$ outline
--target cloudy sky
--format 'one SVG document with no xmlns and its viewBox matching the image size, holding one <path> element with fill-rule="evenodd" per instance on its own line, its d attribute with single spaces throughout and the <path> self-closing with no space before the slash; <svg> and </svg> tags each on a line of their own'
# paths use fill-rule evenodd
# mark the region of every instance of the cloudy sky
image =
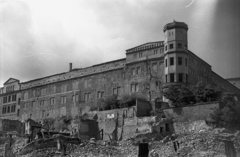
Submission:
<svg viewBox="0 0 240 157">
<path fill-rule="evenodd" d="M 207 62 L 212 65 L 212 69 L 224 78 L 235 77 L 240 77 L 240 0 L 75 0 L 0 0 L 0 86 L 11 77 L 19 79 L 22 82 L 37 78 L 68 71 L 68 63 L 73 62 L 73 68 L 85 67 L 100 63 L 123 58 L 125 57 L 125 50 L 147 42 L 156 41 L 164 40 L 163 28 L 165 24 L 173 21 L 173 20 L 185 22 L 189 27 L 188 35 L 189 49 Z"/>
</svg>

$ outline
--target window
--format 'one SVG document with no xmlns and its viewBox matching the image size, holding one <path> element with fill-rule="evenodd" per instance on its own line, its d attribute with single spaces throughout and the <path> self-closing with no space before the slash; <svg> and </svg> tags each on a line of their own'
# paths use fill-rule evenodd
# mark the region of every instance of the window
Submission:
<svg viewBox="0 0 240 157">
<path fill-rule="evenodd" d="M 11 96 L 8 96 L 8 102 L 11 102 Z"/>
<path fill-rule="evenodd" d="M 174 44 L 170 44 L 170 49 L 173 49 L 174 48 Z"/>
<path fill-rule="evenodd" d="M 41 118 L 44 118 L 45 116 L 45 110 L 41 110 Z"/>
<path fill-rule="evenodd" d="M 136 73 L 135 68 L 132 68 L 132 75 L 135 75 Z"/>
<path fill-rule="evenodd" d="M 66 92 L 67 90 L 67 85 L 65 84 L 64 83 L 61 87 L 61 92 Z"/>
<path fill-rule="evenodd" d="M 35 101 L 32 101 L 32 108 L 35 107 Z"/>
<path fill-rule="evenodd" d="M 61 104 L 65 104 L 66 102 L 66 96 L 61 96 Z"/>
<path fill-rule="evenodd" d="M 170 73 L 170 82 L 174 82 L 174 73 Z"/>
<path fill-rule="evenodd" d="M 167 83 L 168 82 L 167 79 L 167 75 L 165 75 L 165 82 Z"/>
<path fill-rule="evenodd" d="M 165 51 L 167 51 L 167 44 L 165 47 Z"/>
<path fill-rule="evenodd" d="M 6 106 L 3 106 L 2 113 L 5 114 L 6 112 Z"/>
<path fill-rule="evenodd" d="M 10 113 L 10 106 L 8 106 L 7 111 L 7 113 Z"/>
<path fill-rule="evenodd" d="M 7 103 L 7 97 L 4 97 L 3 99 L 3 103 Z"/>
<path fill-rule="evenodd" d="M 114 88 L 113 89 L 113 94 L 116 95 L 120 95 L 120 91 L 121 87 L 116 87 Z"/>
<path fill-rule="evenodd" d="M 142 57 L 142 53 L 139 53 L 139 57 Z"/>
<path fill-rule="evenodd" d="M 183 82 L 183 73 L 179 73 L 178 80 L 179 78 L 179 82 Z"/>
<path fill-rule="evenodd" d="M 12 101 L 16 101 L 16 95 L 12 95 Z"/>
<path fill-rule="evenodd" d="M 100 99 L 98 98 L 103 98 L 104 96 L 104 91 L 98 91 L 97 98 Z"/>
<path fill-rule="evenodd" d="M 141 67 L 137 67 L 137 71 L 136 72 L 137 74 L 141 74 Z"/>
<path fill-rule="evenodd" d="M 16 105 L 12 105 L 14 106 L 11 106 L 11 112 L 15 112 L 16 108 Z"/>
<path fill-rule="evenodd" d="M 185 49 L 187 49 L 187 45 L 185 43 Z"/>
<path fill-rule="evenodd" d="M 78 94 L 75 94 L 75 101 L 79 101 L 79 97 Z"/>
<path fill-rule="evenodd" d="M 46 89 L 44 88 L 42 90 L 41 88 L 41 93 L 42 97 L 44 95 L 46 95 Z"/>
<path fill-rule="evenodd" d="M 84 96 L 84 100 L 89 100 L 91 96 L 91 93 L 85 93 Z"/>
<path fill-rule="evenodd" d="M 166 68 L 168 64 L 167 62 L 167 59 L 165 59 L 165 64 Z"/>
<path fill-rule="evenodd" d="M 55 98 L 50 98 L 50 105 L 54 105 L 55 103 Z"/>
<path fill-rule="evenodd" d="M 178 48 L 182 48 L 182 44 L 180 43 L 178 43 Z"/>
<path fill-rule="evenodd" d="M 159 83 L 160 82 L 156 81 L 156 87 L 158 87 Z"/>
<path fill-rule="evenodd" d="M 188 62 L 187 64 L 187 58 L 185 58 L 185 64 L 187 67 Z"/>
<path fill-rule="evenodd" d="M 34 89 L 32 92 L 32 96 L 35 97 L 36 95 L 35 96 L 36 93 Z"/>
<path fill-rule="evenodd" d="M 178 65 L 182 65 L 182 57 L 178 57 Z"/>
<path fill-rule="evenodd" d="M 41 100 L 40 102 L 40 106 L 44 106 L 45 104 L 45 100 Z"/>
<path fill-rule="evenodd" d="M 155 51 L 154 49 L 154 54 L 155 56 L 158 52 L 157 48 Z"/>
<path fill-rule="evenodd" d="M 138 92 L 139 91 L 138 87 L 138 83 L 133 83 L 135 84 L 131 84 L 131 92 Z"/>
<path fill-rule="evenodd" d="M 171 57 L 170 60 L 170 66 L 173 65 L 174 65 L 174 57 Z"/>
</svg>

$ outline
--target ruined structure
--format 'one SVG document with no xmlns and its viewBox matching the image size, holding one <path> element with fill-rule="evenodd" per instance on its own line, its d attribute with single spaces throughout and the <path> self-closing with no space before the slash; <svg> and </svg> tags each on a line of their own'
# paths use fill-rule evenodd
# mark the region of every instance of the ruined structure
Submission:
<svg viewBox="0 0 240 157">
<path fill-rule="evenodd" d="M 188 27 L 185 23 L 173 21 L 172 23 L 166 24 L 163 30 L 165 37 L 164 41 L 149 42 L 126 50 L 126 58 L 112 61 L 84 68 L 72 68 L 72 64 L 70 63 L 68 72 L 58 74 L 36 79 L 21 83 L 20 88 L 17 92 L 21 95 L 20 106 L 20 113 L 14 115 L 21 120 L 25 120 L 29 118 L 39 121 L 48 118 L 54 118 L 71 115 L 73 117 L 90 110 L 91 106 L 97 106 L 99 99 L 113 95 L 123 96 L 125 94 L 130 94 L 135 93 L 153 102 L 157 99 L 165 101 L 160 90 L 170 84 L 183 83 L 197 84 L 199 82 L 203 82 L 204 84 L 211 83 L 221 86 L 222 89 L 240 95 L 240 90 L 211 70 L 211 66 L 188 49 L 188 44 L 187 35 Z M 5 116 L 4 106 L 10 102 L 5 100 L 6 92 L 4 83 L 4 87 L 0 96 L 1 116 Z"/>
</svg>

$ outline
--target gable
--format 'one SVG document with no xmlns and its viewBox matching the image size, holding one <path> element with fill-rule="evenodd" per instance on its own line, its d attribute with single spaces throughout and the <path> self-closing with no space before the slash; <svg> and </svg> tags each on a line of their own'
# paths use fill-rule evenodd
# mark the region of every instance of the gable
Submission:
<svg viewBox="0 0 240 157">
<path fill-rule="evenodd" d="M 19 82 L 19 80 L 13 78 L 9 78 L 4 84 L 4 85 L 16 82 Z"/>
<path fill-rule="evenodd" d="M 130 49 L 126 50 L 127 53 L 130 53 L 138 51 L 150 49 L 154 48 L 161 47 L 165 44 L 164 43 L 163 41 L 157 41 L 159 42 L 154 42 L 146 43 Z"/>
</svg>

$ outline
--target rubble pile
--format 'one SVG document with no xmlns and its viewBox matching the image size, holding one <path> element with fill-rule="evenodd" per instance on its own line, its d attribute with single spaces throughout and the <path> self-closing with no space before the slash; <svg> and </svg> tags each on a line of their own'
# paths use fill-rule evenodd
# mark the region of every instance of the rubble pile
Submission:
<svg viewBox="0 0 240 157">
<path fill-rule="evenodd" d="M 184 157 L 188 156 L 197 157 L 204 157 L 211 156 L 226 157 L 225 148 L 224 142 L 219 139 L 219 134 L 214 130 L 204 130 L 206 131 L 201 131 L 184 134 L 175 134 L 168 136 L 161 140 L 153 138 L 143 142 L 148 142 L 149 146 L 149 151 L 150 157 Z M 134 142 L 137 140 L 132 139 L 120 141 L 98 141 L 94 139 L 90 139 L 89 141 L 82 141 L 82 143 L 78 145 L 74 144 L 67 144 L 66 156 L 77 157 L 118 157 L 122 156 L 127 157 L 138 157 L 138 146 Z M 48 148 L 35 150 L 28 154 L 21 157 L 30 157 L 34 156 L 36 157 L 45 156 L 60 157 L 62 152 L 55 147 L 53 148 Z M 237 154 L 238 156 L 240 153 L 240 136 L 239 132 L 234 134 L 234 139 L 233 139 Z M 23 146 L 25 142 L 23 138 L 20 138 L 15 140 L 13 147 L 13 151 L 16 152 Z M 174 143 L 178 142 L 177 150 L 174 149 Z"/>
</svg>

